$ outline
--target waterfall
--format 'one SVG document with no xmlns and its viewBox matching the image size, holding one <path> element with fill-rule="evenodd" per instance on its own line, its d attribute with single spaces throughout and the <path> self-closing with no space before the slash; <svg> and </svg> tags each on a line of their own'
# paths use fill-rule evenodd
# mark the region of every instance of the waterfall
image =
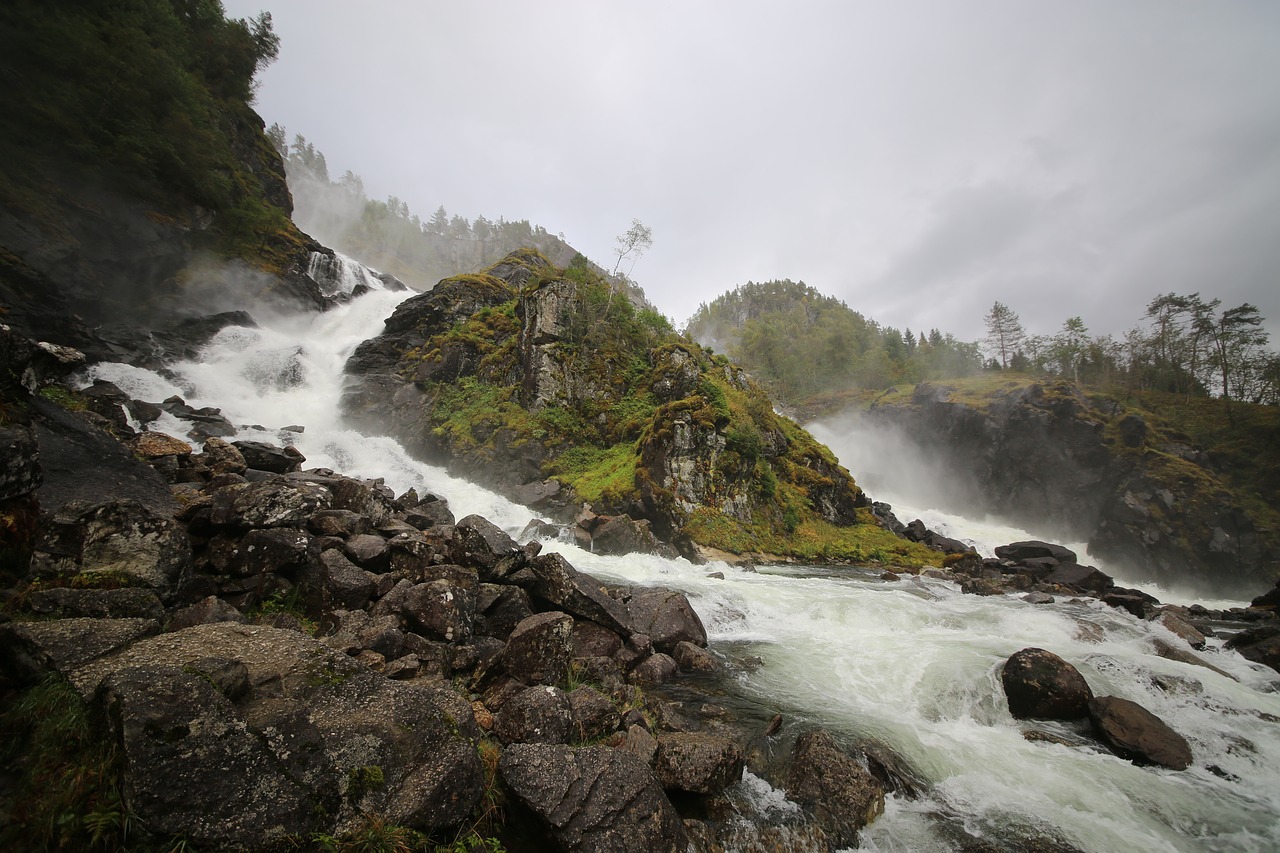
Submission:
<svg viewBox="0 0 1280 853">
<path fill-rule="evenodd" d="M 352 293 L 357 286 L 363 285 L 368 288 L 381 288 L 381 283 L 371 270 L 358 262 L 336 251 L 331 255 L 319 252 L 312 252 L 309 259 L 307 273 L 319 286 L 324 295 L 329 296 Z"/>
<path fill-rule="evenodd" d="M 967 596 L 945 581 L 912 577 L 887 582 L 871 571 L 766 566 L 754 571 L 724 565 L 700 566 L 650 555 L 603 556 L 554 540 L 543 545 L 608 582 L 664 585 L 686 593 L 706 624 L 712 650 L 731 661 L 758 657 L 761 665 L 733 667 L 726 700 L 782 713 L 788 730 L 821 724 L 846 742 L 871 737 L 900 755 L 929 785 L 923 799 L 890 796 L 885 814 L 863 833 L 862 848 L 876 851 L 955 851 L 958 831 L 1014 844 L 1022 830 L 1048 834 L 1084 851 L 1268 851 L 1280 847 L 1280 676 L 1212 644 L 1202 655 L 1227 674 L 1159 657 L 1155 641 L 1180 642 L 1163 628 L 1091 600 L 1029 606 L 1014 596 Z M 349 430 L 338 415 L 345 359 L 360 341 L 376 335 L 405 292 L 389 292 L 365 272 L 371 291 L 324 314 L 269 319 L 261 328 L 227 328 L 206 346 L 197 360 L 171 365 L 164 375 L 119 364 L 96 364 L 83 378 L 111 380 L 135 398 L 154 401 L 179 393 L 193 406 L 219 406 L 244 438 L 292 443 L 307 456 L 306 467 L 329 467 L 354 476 L 383 478 L 398 494 L 411 487 L 445 496 L 457 516 L 479 512 L 515 535 L 536 513 L 412 458 L 393 439 Z M 1075 747 L 1024 739 L 1025 728 L 1070 734 L 1060 723 L 1019 723 L 1008 714 L 998 673 L 1007 655 L 1028 645 L 1049 649 L 1077 665 L 1098 695 L 1116 695 L 1140 702 L 1188 739 L 1196 760 L 1183 772 L 1138 767 L 1097 746 Z M 762 780 L 751 775 L 741 783 L 743 796 L 768 801 L 782 814 L 787 803 Z M 153 428 L 183 436 L 186 424 L 167 416 Z M 954 536 L 970 521 L 951 515 Z"/>
</svg>

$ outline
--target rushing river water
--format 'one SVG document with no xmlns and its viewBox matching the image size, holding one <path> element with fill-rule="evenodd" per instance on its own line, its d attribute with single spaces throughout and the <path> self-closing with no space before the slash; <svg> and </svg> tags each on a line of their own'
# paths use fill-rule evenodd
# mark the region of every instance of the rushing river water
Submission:
<svg viewBox="0 0 1280 853">
<path fill-rule="evenodd" d="M 685 592 L 707 626 L 712 650 L 730 660 L 759 657 L 760 666 L 735 668 L 723 688 L 740 704 L 783 714 L 789 729 L 823 725 L 847 742 L 870 737 L 900 755 L 929 788 L 921 799 L 889 798 L 885 814 L 863 833 L 862 848 L 878 851 L 956 851 L 958 834 L 994 839 L 1014 851 L 1022 834 L 1049 836 L 1085 851 L 1276 851 L 1280 840 L 1280 676 L 1221 649 L 1215 640 L 1202 655 L 1228 675 L 1158 657 L 1153 641 L 1182 642 L 1163 629 L 1091 600 L 1032 606 L 1014 596 L 970 597 L 943 581 L 910 577 L 886 582 L 874 571 L 761 567 L 755 571 L 646 556 L 604 557 L 551 541 L 575 566 L 611 582 L 665 585 Z M 88 376 L 113 381 L 134 398 L 156 401 L 177 393 L 193 406 L 215 406 L 243 429 L 240 438 L 294 442 L 312 465 L 363 477 L 382 477 L 398 494 L 412 487 L 446 496 L 457 517 L 478 512 L 516 535 L 534 514 L 490 492 L 409 458 L 394 440 L 347 430 L 338 415 L 343 363 L 357 343 L 380 332 L 383 320 L 407 294 L 377 290 L 325 314 L 269 319 L 258 329 L 226 328 L 204 349 L 200 361 L 173 365 L 165 376 L 123 365 L 98 365 Z M 1045 647 L 1077 665 L 1097 694 L 1137 700 L 1188 739 L 1195 763 L 1182 773 L 1138 767 L 1099 748 L 1027 741 L 1022 732 L 1029 727 L 1071 736 L 1068 727 L 1016 722 L 1007 711 L 999 676 L 1000 665 L 1013 651 L 1030 646 Z M 1034 533 L 898 504 L 903 521 L 916 517 L 985 548 Z M 749 775 L 740 792 L 785 816 L 788 805 L 760 779 Z M 183 436 L 188 425 L 166 416 L 153 428 Z M 302 434 L 282 429 L 303 424 Z"/>
</svg>

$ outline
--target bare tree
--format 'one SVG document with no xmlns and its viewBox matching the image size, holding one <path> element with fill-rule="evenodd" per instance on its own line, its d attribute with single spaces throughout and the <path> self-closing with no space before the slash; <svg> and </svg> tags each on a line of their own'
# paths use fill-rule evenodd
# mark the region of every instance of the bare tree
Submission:
<svg viewBox="0 0 1280 853">
<path fill-rule="evenodd" d="M 616 239 L 617 245 L 613 250 L 618 257 L 612 272 L 616 276 L 622 263 L 625 259 L 630 259 L 632 263 L 624 275 L 628 275 L 641 255 L 651 247 L 653 242 L 651 229 L 643 224 L 637 219 L 633 219 L 630 228 Z"/>
</svg>

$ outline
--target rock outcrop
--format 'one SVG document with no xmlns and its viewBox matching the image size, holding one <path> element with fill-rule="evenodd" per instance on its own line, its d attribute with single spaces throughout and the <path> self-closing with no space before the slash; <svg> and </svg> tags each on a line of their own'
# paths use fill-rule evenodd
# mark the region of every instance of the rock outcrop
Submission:
<svg viewBox="0 0 1280 853">
<path fill-rule="evenodd" d="M 1126 575 L 1173 585 L 1188 585 L 1218 597 L 1227 591 L 1249 597 L 1272 580 L 1280 567 L 1280 549 L 1231 490 L 1209 454 L 1190 446 L 1186 437 L 1150 425 L 1112 399 L 1087 393 L 1068 381 L 1011 384 L 1007 390 L 977 397 L 943 384 L 920 383 L 908 399 L 888 396 L 870 406 L 869 422 L 897 430 L 915 442 L 924 457 L 933 459 L 943 491 L 977 512 L 990 512 L 1024 524 L 1055 524 L 1065 538 L 1088 540 L 1090 552 L 1109 564 L 1124 567 Z"/>
</svg>

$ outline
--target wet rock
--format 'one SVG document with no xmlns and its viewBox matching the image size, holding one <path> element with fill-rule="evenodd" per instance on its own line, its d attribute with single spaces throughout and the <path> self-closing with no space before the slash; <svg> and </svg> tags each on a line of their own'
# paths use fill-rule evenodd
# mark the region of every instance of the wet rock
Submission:
<svg viewBox="0 0 1280 853">
<path fill-rule="evenodd" d="M 655 775 L 665 789 L 701 794 L 714 794 L 741 780 L 745 766 L 745 756 L 740 746 L 727 738 L 701 733 L 666 733 L 658 736 L 658 746 L 653 764 Z"/>
<path fill-rule="evenodd" d="M 114 619 L 123 618 L 140 618 L 161 621 L 164 616 L 164 608 L 154 591 L 143 589 L 85 589 L 53 588 L 33 591 L 29 596 L 28 605 L 33 613 L 64 618 L 79 617 Z"/>
<path fill-rule="evenodd" d="M 251 441 L 235 441 L 234 446 L 240 451 L 246 467 L 278 474 L 283 474 L 298 470 L 305 459 L 302 453 L 292 446 L 282 448 L 270 443 Z"/>
<path fill-rule="evenodd" d="M 1116 697 L 1097 697 L 1088 702 L 1088 713 L 1096 731 L 1117 755 L 1140 764 L 1154 764 L 1174 770 L 1183 770 L 1192 763 L 1192 754 L 1186 740 L 1153 714 L 1132 701 Z"/>
<path fill-rule="evenodd" d="M 1109 577 L 1094 567 L 1081 565 L 1074 563 L 1062 563 L 1044 578 L 1044 582 L 1050 584 L 1058 584 L 1072 589 L 1079 592 L 1096 593 L 1102 593 L 1113 587 L 1113 580 Z"/>
<path fill-rule="evenodd" d="M 1035 604 L 1052 604 L 1055 600 L 1054 596 L 1045 593 L 1037 592 L 1032 592 L 1022 596 L 1022 600 L 1028 603 Z"/>
<path fill-rule="evenodd" d="M 571 711 L 573 739 L 582 742 L 590 741 L 615 731 L 621 723 L 621 717 L 612 701 L 606 696 L 591 686 L 583 685 L 568 693 L 568 699 Z"/>
<path fill-rule="evenodd" d="M 80 575 L 86 578 L 127 579 L 131 584 L 151 588 L 165 601 L 172 601 L 190 578 L 192 564 L 190 540 L 185 529 L 171 517 L 156 511 L 137 501 L 125 499 L 89 506 L 77 503 L 67 504 L 41 527 L 31 562 L 32 573 L 44 577 L 65 577 Z"/>
<path fill-rule="evenodd" d="M 718 659 L 708 651 L 688 641 L 680 641 L 673 651 L 673 656 L 681 671 L 690 672 L 712 673 L 720 671 L 722 668 Z"/>
<path fill-rule="evenodd" d="M 265 528 L 248 531 L 228 553 L 225 560 L 218 568 L 235 577 L 250 577 L 266 573 L 281 573 L 299 569 L 306 564 L 310 539 L 305 533 L 289 528 Z"/>
<path fill-rule="evenodd" d="M 563 683 L 567 674 L 572 651 L 573 618 L 568 614 L 552 611 L 533 615 L 521 621 L 512 632 L 500 657 L 503 668 L 513 677 L 527 684 L 554 684 Z"/>
<path fill-rule="evenodd" d="M 276 481 L 233 485 L 219 490 L 214 494 L 211 510 L 211 522 L 216 525 L 244 528 L 285 527 L 303 528 L 310 517 L 320 510 L 329 508 L 333 497 L 326 488 L 310 483 L 294 484 Z"/>
<path fill-rule="evenodd" d="M 661 684 L 670 681 L 676 677 L 679 667 L 674 659 L 664 653 L 658 652 L 645 658 L 632 669 L 629 677 L 632 682 L 644 684 Z"/>
<path fill-rule="evenodd" d="M 452 547 L 455 554 L 454 561 L 465 564 L 477 564 L 492 571 L 503 559 L 514 557 L 520 554 L 520 548 L 514 540 L 498 527 L 479 515 L 470 515 L 457 522 L 455 527 Z"/>
<path fill-rule="evenodd" d="M 247 617 L 232 605 L 215 596 L 209 596 L 194 604 L 180 609 L 173 613 L 166 627 L 171 631 L 176 631 L 202 624 L 209 624 L 219 622 L 232 622 L 244 624 L 249 621 Z"/>
<path fill-rule="evenodd" d="M 438 500 L 425 503 L 421 503 L 411 509 L 406 511 L 404 517 L 406 522 L 418 530 L 428 530 L 455 526 L 455 518 L 446 501 L 442 500 Z"/>
<path fill-rule="evenodd" d="M 812 813 L 817 824 L 830 835 L 834 844 L 839 847 L 857 846 L 857 832 L 884 812 L 884 792 L 879 783 L 856 761 L 840 749 L 830 734 L 823 729 L 802 734 L 797 740 L 792 758 L 792 763 L 784 784 L 788 797 Z"/>
<path fill-rule="evenodd" d="M 585 621 L 575 621 L 572 639 L 573 657 L 611 657 L 622 648 L 623 640 L 616 633 L 593 622 Z"/>
<path fill-rule="evenodd" d="M 635 631 L 649 635 L 656 649 L 670 654 L 679 642 L 690 642 L 699 647 L 705 647 L 707 643 L 706 631 L 700 619 L 689 603 L 684 594 L 667 590 L 656 589 L 634 591 L 626 605 Z"/>
<path fill-rule="evenodd" d="M 189 456 L 193 451 L 192 446 L 186 442 L 163 433 L 155 432 L 147 432 L 140 435 L 129 444 L 135 453 L 147 459 L 155 459 L 168 456 Z"/>
<path fill-rule="evenodd" d="M 632 553 L 668 553 L 671 549 L 659 541 L 654 534 L 648 521 L 638 521 L 624 515 L 611 517 L 592 532 L 592 548 L 595 553 L 618 555 Z"/>
<path fill-rule="evenodd" d="M 1075 552 L 1063 546 L 1036 540 L 1029 540 L 1002 545 L 995 548 L 994 552 L 997 558 L 1012 561 L 1016 563 L 1039 558 L 1050 558 L 1060 563 L 1076 563 L 1078 558 Z"/>
<path fill-rule="evenodd" d="M 1182 639 L 1195 649 L 1204 649 L 1206 642 L 1205 635 L 1183 618 L 1175 613 L 1166 610 L 1153 617 L 1155 621 Z"/>
<path fill-rule="evenodd" d="M 482 585 L 482 597 L 485 586 L 489 588 L 488 598 L 477 618 L 475 631 L 479 635 L 505 640 L 520 622 L 532 615 L 532 609 L 528 594 L 522 588 L 511 586 Z"/>
<path fill-rule="evenodd" d="M 69 618 L 51 621 L 0 623 L 0 648 L 7 650 L 0 664 L 12 677 L 22 682 L 34 682 L 51 673 L 67 674 L 140 639 L 156 634 L 161 628 L 156 620 L 136 618 Z"/>
<path fill-rule="evenodd" d="M 633 633 L 629 616 L 625 608 L 606 594 L 595 579 L 579 572 L 560 554 L 552 553 L 536 556 L 510 577 L 509 581 L 522 587 L 532 596 L 576 618 L 592 621 L 623 636 Z"/>
<path fill-rule="evenodd" d="M 1069 720 L 1082 718 L 1088 714 L 1088 702 L 1094 696 L 1086 681 L 1074 667 L 1055 654 L 1038 648 L 1027 648 L 1014 653 L 1006 662 L 1001 676 L 1011 714 L 1018 719 L 1032 718 Z"/>
<path fill-rule="evenodd" d="M 521 744 L 505 748 L 499 765 L 502 778 L 515 797 L 539 817 L 560 848 L 571 853 L 606 851 L 613 853 L 685 853 L 687 842 L 682 821 L 645 764 L 630 753 L 601 746 L 572 749 L 563 745 Z"/>
<path fill-rule="evenodd" d="M 247 467 L 243 456 L 237 447 L 217 437 L 211 437 L 203 444 L 203 452 L 201 461 L 213 475 L 232 474 L 243 475 Z"/>
<path fill-rule="evenodd" d="M 1228 640 L 1226 647 L 1237 651 L 1248 660 L 1268 666 L 1280 673 L 1280 626 L 1272 625 L 1263 625 L 1242 631 Z"/>
<path fill-rule="evenodd" d="M 538 686 L 526 689 L 504 703 L 494 722 L 494 734 L 505 744 L 524 743 L 563 744 L 569 740 L 573 732 L 573 716 L 570 702 L 564 691 L 552 686 Z"/>
<path fill-rule="evenodd" d="M 320 554 L 319 561 L 323 571 L 324 587 L 329 599 L 348 610 L 356 610 L 364 608 L 370 601 L 374 588 L 374 583 L 370 574 L 350 561 L 338 549 L 327 549 Z"/>
<path fill-rule="evenodd" d="M 367 570 L 376 572 L 385 571 L 389 565 L 390 557 L 387 541 L 381 536 L 366 533 L 353 535 L 344 542 L 342 549 L 344 554 L 357 565 Z"/>
<path fill-rule="evenodd" d="M 472 591 L 450 580 L 444 578 L 413 586 L 407 591 L 402 612 L 412 628 L 428 637 L 449 642 L 466 642 L 472 637 L 475 614 L 475 597 Z"/>
</svg>

